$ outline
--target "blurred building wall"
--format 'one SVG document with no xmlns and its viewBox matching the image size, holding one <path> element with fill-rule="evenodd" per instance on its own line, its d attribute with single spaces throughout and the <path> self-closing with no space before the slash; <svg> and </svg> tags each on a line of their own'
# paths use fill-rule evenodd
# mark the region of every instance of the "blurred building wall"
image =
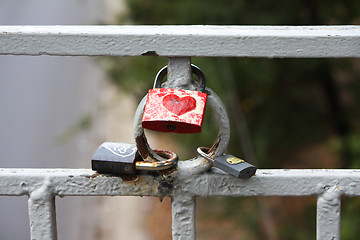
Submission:
<svg viewBox="0 0 360 240">
<path fill-rule="evenodd" d="M 8 56 L 0 56 L 0 168 L 90 168 L 90 158 L 99 141 L 97 114 L 99 105 L 98 98 L 104 75 L 95 63 L 95 59 L 90 57 Z M 0 0 L 0 25 L 69 25 L 97 24 L 108 20 L 112 16 L 109 10 L 113 10 L 112 1 L 80 0 L 64 0 L 48 1 L 42 0 L 24 1 Z M 96 229 L 91 226 L 95 222 L 90 202 L 89 198 L 65 198 L 57 199 L 57 203 L 59 239 L 96 239 Z M 30 238 L 27 208 L 27 197 L 0 197 L 0 240 L 21 240 Z"/>
</svg>

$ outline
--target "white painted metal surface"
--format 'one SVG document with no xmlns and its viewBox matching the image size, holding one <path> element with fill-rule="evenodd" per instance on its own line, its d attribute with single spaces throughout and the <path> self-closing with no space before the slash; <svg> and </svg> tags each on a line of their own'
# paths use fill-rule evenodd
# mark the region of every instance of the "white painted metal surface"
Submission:
<svg viewBox="0 0 360 240">
<path fill-rule="evenodd" d="M 317 222 L 317 239 L 339 239 L 340 233 L 340 196 L 360 196 L 360 170 L 273 170 L 258 170 L 256 176 L 246 180 L 236 178 L 230 175 L 219 172 L 212 172 L 196 175 L 176 182 L 168 194 L 172 198 L 173 218 L 186 223 L 173 228 L 173 239 L 195 239 L 195 225 L 193 219 L 195 211 L 194 197 L 227 196 L 247 197 L 254 196 L 305 196 L 314 195 L 318 196 Z M 0 169 L 0 195 L 11 195 L 16 196 L 29 195 L 29 207 L 32 239 L 56 239 L 56 230 L 54 196 L 162 196 L 163 192 L 160 191 L 163 178 L 144 175 L 131 180 L 124 180 L 120 177 L 105 175 L 100 175 L 88 169 Z"/>
<path fill-rule="evenodd" d="M 148 55 L 171 56 L 201 56 L 248 57 L 360 57 L 360 26 L 232 26 L 0 26 L 0 54 L 31 55 L 84 55 L 135 56 Z"/>
</svg>

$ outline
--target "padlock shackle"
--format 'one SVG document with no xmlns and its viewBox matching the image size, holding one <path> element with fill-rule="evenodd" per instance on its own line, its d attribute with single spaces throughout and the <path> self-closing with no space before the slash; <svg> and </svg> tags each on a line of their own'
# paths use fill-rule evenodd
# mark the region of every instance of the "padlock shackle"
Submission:
<svg viewBox="0 0 360 240">
<path fill-rule="evenodd" d="M 201 70 L 200 68 L 193 64 L 191 64 L 191 71 L 197 76 L 199 80 L 198 85 L 198 90 L 196 91 L 203 92 L 205 91 L 206 83 L 206 79 L 204 74 Z M 161 85 L 163 82 L 164 77 L 167 75 L 167 66 L 164 66 L 157 74 L 155 78 L 154 84 L 153 88 L 161 88 Z"/>
<path fill-rule="evenodd" d="M 139 161 L 135 161 L 135 166 L 136 170 L 140 170 L 155 171 L 165 170 L 171 168 L 175 166 L 178 160 L 178 158 L 177 154 L 171 151 L 158 149 L 154 149 L 153 151 L 157 154 L 165 158 L 167 160 L 157 162 Z"/>
<path fill-rule="evenodd" d="M 200 156 L 213 162 L 215 160 L 209 155 L 207 154 L 210 152 L 210 148 L 206 147 L 198 147 L 197 150 L 197 152 Z"/>
</svg>

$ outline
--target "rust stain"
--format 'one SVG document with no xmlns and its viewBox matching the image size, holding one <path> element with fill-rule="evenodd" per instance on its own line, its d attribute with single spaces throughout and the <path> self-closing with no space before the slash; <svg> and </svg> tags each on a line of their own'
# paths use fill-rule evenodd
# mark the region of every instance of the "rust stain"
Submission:
<svg viewBox="0 0 360 240">
<path fill-rule="evenodd" d="M 201 165 L 205 164 L 209 162 L 209 160 L 204 158 L 204 160 L 199 164 Z"/>
<path fill-rule="evenodd" d="M 176 171 L 177 169 L 177 167 L 173 167 L 171 168 L 159 171 L 160 174 L 163 175 L 168 175 Z"/>
<path fill-rule="evenodd" d="M 135 175 L 123 175 L 119 176 L 123 181 L 130 182 L 136 182 L 138 179 L 139 178 Z"/>
<path fill-rule="evenodd" d="M 92 174 L 94 175 L 89 175 L 91 176 L 87 175 L 84 177 L 88 178 L 95 178 L 101 175 L 99 174 Z"/>
<path fill-rule="evenodd" d="M 142 133 L 141 135 L 136 137 L 135 139 L 136 143 L 139 153 L 145 154 L 143 155 L 142 156 L 143 159 L 147 159 L 149 157 L 149 153 L 147 148 L 146 147 L 144 136 Z"/>
<path fill-rule="evenodd" d="M 149 192 L 154 193 L 159 190 L 157 190 L 159 186 L 159 184 L 157 180 L 155 179 L 159 176 L 153 176 L 152 180 L 146 177 L 147 178 L 145 178 L 141 176 L 131 176 L 134 178 L 128 177 L 126 178 L 120 177 L 124 180 L 125 179 L 126 183 L 130 185 L 127 187 L 134 189 L 134 191 L 139 192 Z"/>
</svg>

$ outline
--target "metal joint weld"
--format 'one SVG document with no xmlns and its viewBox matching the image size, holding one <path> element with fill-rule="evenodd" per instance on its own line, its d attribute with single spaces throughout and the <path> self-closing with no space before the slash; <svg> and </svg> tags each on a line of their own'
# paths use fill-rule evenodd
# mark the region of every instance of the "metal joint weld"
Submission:
<svg viewBox="0 0 360 240">
<path fill-rule="evenodd" d="M 47 199 L 51 198 L 54 194 L 53 192 L 54 190 L 49 178 L 46 178 L 43 183 L 40 187 L 30 192 L 29 197 L 32 201 L 38 201 Z"/>
<path fill-rule="evenodd" d="M 320 196 L 318 197 L 327 202 L 327 204 L 332 205 L 330 206 L 335 206 L 340 204 L 341 190 L 337 182 L 333 185 L 325 185 L 322 187 L 322 191 L 323 193 L 319 195 Z"/>
</svg>

